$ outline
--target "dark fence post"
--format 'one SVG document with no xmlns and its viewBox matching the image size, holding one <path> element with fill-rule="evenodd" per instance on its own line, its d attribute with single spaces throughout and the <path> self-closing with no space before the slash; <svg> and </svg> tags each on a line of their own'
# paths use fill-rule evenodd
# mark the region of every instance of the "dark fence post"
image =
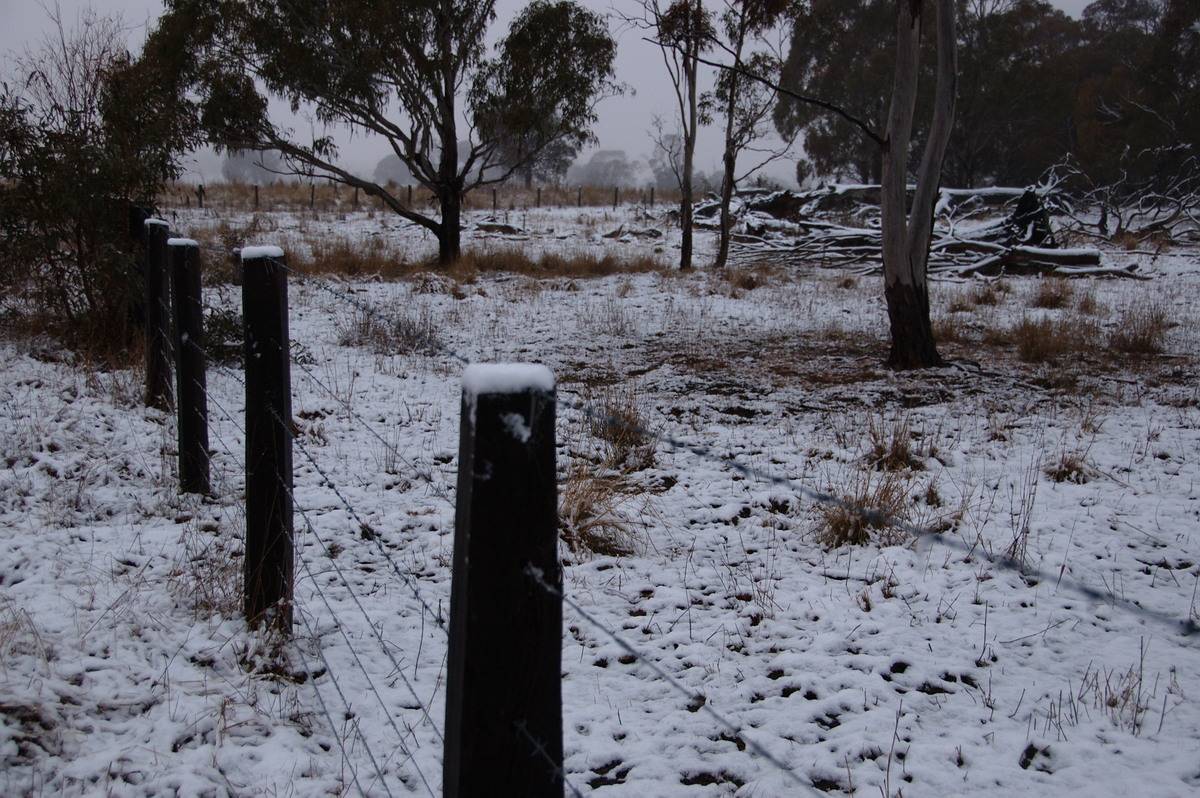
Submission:
<svg viewBox="0 0 1200 798">
<path fill-rule="evenodd" d="M 180 492 L 206 494 L 210 492 L 210 477 L 208 443 L 206 369 L 204 350 L 203 319 L 199 249 L 197 242 L 187 239 L 169 239 L 167 243 L 170 252 L 175 336 L 174 340 L 176 359 L 176 389 Z"/>
<path fill-rule="evenodd" d="M 241 250 L 243 269 L 243 310 L 245 337 L 246 413 L 246 536 L 244 572 L 244 612 L 251 627 L 264 624 L 287 633 L 292 623 L 293 554 L 292 449 L 290 374 L 287 287 L 283 250 L 275 247 L 248 247 Z"/>
<path fill-rule="evenodd" d="M 582 195 L 583 189 L 581 185 L 577 190 L 577 207 L 582 207 Z"/>
<path fill-rule="evenodd" d="M 554 419 L 554 378 L 543 365 L 472 366 L 464 372 L 448 659 L 443 788 L 445 798 L 467 798 L 502 793 L 532 798 L 560 798 L 563 794 L 561 692 L 561 596 L 549 592 L 539 579 L 561 591 L 561 575 L 557 554 L 557 521 Z"/>
<path fill-rule="evenodd" d="M 493 186 L 492 195 L 492 209 L 494 213 L 497 211 L 498 205 L 498 194 L 497 189 Z"/>
<path fill-rule="evenodd" d="M 537 188 L 536 201 L 536 207 L 540 209 L 542 202 L 542 189 L 540 186 Z"/>
<path fill-rule="evenodd" d="M 614 190 L 613 209 L 616 210 L 618 206 L 619 192 L 619 187 L 614 186 Z"/>
<path fill-rule="evenodd" d="M 169 235 L 167 222 L 159 219 L 149 219 L 145 221 L 146 241 L 145 263 L 146 299 L 145 314 L 146 378 L 144 404 L 165 411 L 171 409 L 171 387 L 169 321 L 169 304 L 170 298 L 167 265 L 167 242 Z"/>
<path fill-rule="evenodd" d="M 649 204 L 652 209 L 654 207 L 655 195 L 655 187 L 651 185 L 649 195 Z"/>
</svg>

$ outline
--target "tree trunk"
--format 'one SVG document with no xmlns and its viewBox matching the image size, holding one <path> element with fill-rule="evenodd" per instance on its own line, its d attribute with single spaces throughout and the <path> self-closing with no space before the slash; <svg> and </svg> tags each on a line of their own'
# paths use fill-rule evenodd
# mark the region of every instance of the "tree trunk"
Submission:
<svg viewBox="0 0 1200 798">
<path fill-rule="evenodd" d="M 438 261 L 439 266 L 447 266 L 459 260 L 461 256 L 461 213 L 462 205 L 460 192 L 453 190 L 445 193 L 440 199 L 441 211 L 441 221 L 436 232 L 439 246 Z"/>
<path fill-rule="evenodd" d="M 693 255 L 693 182 L 694 152 L 697 135 L 697 86 L 698 56 L 701 43 L 699 38 L 693 37 L 687 44 L 687 49 L 683 59 L 684 77 L 688 102 L 688 117 L 685 123 L 683 166 L 681 180 L 681 190 L 680 219 L 682 236 L 680 262 L 680 270 L 687 270 L 692 267 Z"/>
<path fill-rule="evenodd" d="M 898 283 L 886 286 L 885 291 L 892 341 L 891 349 L 887 362 L 888 366 L 899 370 L 937 366 L 943 363 L 937 350 L 930 321 L 930 308 L 928 292 L 925 286 Z"/>
<path fill-rule="evenodd" d="M 736 175 L 737 148 L 734 139 L 735 119 L 741 76 L 742 63 L 741 59 L 744 46 L 746 25 L 744 15 L 738 25 L 738 33 L 734 51 L 734 72 L 730 75 L 729 90 L 725 111 L 726 115 L 725 146 L 723 156 L 723 176 L 720 201 L 720 212 L 718 250 L 714 266 L 723 269 L 727 263 L 730 245 L 732 221 L 730 208 Z"/>
<path fill-rule="evenodd" d="M 911 211 L 907 210 L 907 165 L 917 90 L 920 30 L 925 0 L 903 0 L 898 4 L 896 64 L 886 140 L 883 148 L 881 205 L 882 217 L 882 247 L 885 287 L 892 343 L 887 365 L 899 370 L 939 366 L 943 363 L 937 350 L 930 325 L 927 270 L 934 207 L 953 116 L 956 70 L 954 0 L 936 0 L 938 47 L 937 81 L 934 113 L 920 167 Z"/>
</svg>

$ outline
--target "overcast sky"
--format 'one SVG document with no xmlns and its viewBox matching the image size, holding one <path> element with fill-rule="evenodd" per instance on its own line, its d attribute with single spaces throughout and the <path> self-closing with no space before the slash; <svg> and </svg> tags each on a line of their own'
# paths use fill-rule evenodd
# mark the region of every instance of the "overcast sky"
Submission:
<svg viewBox="0 0 1200 798">
<path fill-rule="evenodd" d="M 672 97 L 658 49 L 643 40 L 643 31 L 623 30 L 618 22 L 612 22 L 611 29 L 618 38 L 617 79 L 635 89 L 637 93 L 604 100 L 599 109 L 601 119 L 595 130 L 604 149 L 622 149 L 632 159 L 645 159 L 654 149 L 649 133 L 655 114 L 670 118 Z M 7 54 L 35 46 L 52 28 L 46 6 L 54 7 L 54 0 L 0 0 L 0 52 Z M 69 24 L 75 20 L 81 8 L 89 6 L 103 14 L 119 13 L 130 28 L 131 47 L 136 49 L 163 9 L 162 0 L 57 0 L 63 19 Z M 357 169 L 369 171 L 387 151 L 386 146 L 356 138 L 342 146 L 342 160 Z M 720 131 L 716 127 L 701 129 L 696 167 L 708 173 L 719 168 Z M 520 0 L 497 0 L 498 20 L 493 30 L 497 36 L 505 31 L 510 20 L 525 3 Z M 636 9 L 635 0 L 583 0 L 584 5 L 600 11 Z M 215 159 L 200 157 L 195 166 L 205 179 L 211 179 L 220 172 Z M 1052 0 L 1052 4 L 1076 17 L 1090 0 Z M 790 167 L 781 164 L 771 172 L 778 177 L 790 176 Z"/>
</svg>

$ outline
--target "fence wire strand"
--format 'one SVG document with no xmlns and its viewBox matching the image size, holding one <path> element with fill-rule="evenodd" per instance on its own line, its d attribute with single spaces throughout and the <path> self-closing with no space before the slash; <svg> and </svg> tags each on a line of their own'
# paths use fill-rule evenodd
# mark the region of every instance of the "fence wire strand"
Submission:
<svg viewBox="0 0 1200 798">
<path fill-rule="evenodd" d="M 435 798 L 434 792 L 411 752 L 407 750 L 404 744 L 405 737 L 414 735 L 401 732 L 391 712 L 356 650 L 337 614 L 305 558 L 298 557 L 315 591 L 334 620 L 337 628 L 393 730 L 397 736 L 397 745 L 411 763 L 428 792 Z M 354 594 L 353 588 L 333 558 L 330 559 L 340 580 L 350 594 L 369 627 L 418 704 L 427 720 L 432 722 L 425 707 L 402 672 L 373 623 L 370 616 Z M 307 528 L 322 547 L 326 545 L 315 528 L 306 511 L 297 504 L 293 494 L 293 504 L 301 514 Z"/>
<path fill-rule="evenodd" d="M 561 590 L 546 580 L 545 574 L 539 569 L 531 565 L 526 567 L 526 573 L 547 592 L 559 598 L 576 613 L 647 667 L 659 678 L 705 712 L 736 737 L 743 740 L 749 748 L 782 773 L 791 781 L 811 795 L 818 796 L 824 795 L 810 785 L 806 784 L 790 769 L 754 739 L 746 736 L 742 730 L 711 707 L 705 697 L 690 690 L 652 660 L 642 654 L 629 643 L 614 633 L 570 598 Z"/>
<path fill-rule="evenodd" d="M 375 628 L 369 615 L 363 607 L 349 582 L 342 571 L 336 560 L 331 558 L 331 563 L 350 595 L 355 604 L 368 622 L 381 648 L 420 707 L 425 718 L 430 724 L 438 738 L 444 740 L 443 736 L 424 704 L 409 681 L 403 674 L 403 670 L 392 654 L 382 637 Z M 305 511 L 296 505 L 301 512 L 307 528 L 322 546 L 328 548 Z M 321 472 L 315 461 L 301 442 L 295 440 L 301 452 L 314 468 Z M 354 515 L 354 509 L 342 499 L 348 510 Z M 332 483 L 322 474 L 323 480 L 332 487 Z M 427 606 L 422 602 L 423 606 Z"/>
</svg>

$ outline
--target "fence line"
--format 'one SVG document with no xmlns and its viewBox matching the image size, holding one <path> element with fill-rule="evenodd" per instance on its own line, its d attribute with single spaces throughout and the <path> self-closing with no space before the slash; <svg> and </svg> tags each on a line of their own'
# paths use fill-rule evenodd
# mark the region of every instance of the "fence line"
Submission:
<svg viewBox="0 0 1200 798">
<path fill-rule="evenodd" d="M 363 674 L 370 689 L 397 737 L 397 745 L 412 764 L 422 782 L 432 797 L 437 798 L 419 765 L 411 752 L 406 749 L 404 742 L 405 736 L 412 736 L 411 729 L 407 735 L 401 732 L 390 710 L 358 654 L 336 612 L 304 557 L 299 557 L 302 566 L 307 574 L 315 592 L 320 598 L 335 621 L 335 625 L 345 641 L 356 663 Z M 393 666 L 420 707 L 427 720 L 432 721 L 424 704 L 417 695 L 371 621 L 370 616 L 362 606 L 336 560 L 331 557 L 331 564 L 361 613 Z M 297 502 L 296 507 L 301 514 L 308 529 L 322 546 L 326 546 L 307 513 Z"/>
<path fill-rule="evenodd" d="M 590 421 L 625 429 L 666 446 L 673 451 L 682 451 L 720 465 L 746 477 L 781 487 L 817 504 L 835 506 L 858 515 L 864 522 L 874 525 L 892 525 L 913 535 L 918 551 L 926 551 L 936 543 L 968 553 L 976 548 L 946 535 L 944 530 L 920 527 L 875 508 L 861 506 L 794 481 L 716 454 L 709 446 L 691 443 L 632 423 L 581 401 L 569 402 L 550 392 L 544 397 L 555 405 L 579 414 Z M 814 795 L 818 793 L 784 765 L 759 743 L 745 737 L 741 730 L 710 706 L 704 697 L 689 690 L 654 662 L 616 635 L 564 594 L 562 590 L 547 582 L 543 571 L 532 569 L 527 572 L 540 586 L 610 638 L 672 687 L 699 705 L 723 727 L 745 741 L 753 752 L 781 771 L 798 786 Z M 989 561 L 999 569 L 1014 571 L 1074 592 L 1090 600 L 1104 603 L 1167 625 L 1186 634 L 1196 634 L 1197 626 L 1190 617 L 1185 620 L 1137 605 L 1108 591 L 1103 591 L 1061 574 L 1055 576 L 1007 558 L 988 555 Z M 399 319 L 332 287 L 330 281 L 308 276 L 287 267 L 282 258 L 263 257 L 283 272 L 295 275 L 373 318 L 383 322 L 423 343 L 430 351 L 439 353 L 465 365 L 471 365 L 471 360 L 409 322 Z M 439 498 L 454 504 L 438 487 L 431 474 L 421 470 L 381 436 L 341 397 L 287 351 L 283 351 L 284 363 L 297 362 L 313 383 L 341 403 L 353 421 L 363 427 L 410 469 L 432 486 Z M 291 426 L 274 407 L 268 407 L 271 425 L 283 431 L 291 443 L 295 443 L 326 485 L 332 490 L 362 530 L 370 529 L 355 508 L 295 434 Z M 425 717 L 439 738 L 446 742 L 442 733 L 400 668 L 339 566 L 334 562 L 336 572 L 375 635 L 381 647 L 405 682 Z M 442 617 L 425 600 L 416 584 L 399 568 L 377 534 L 369 535 L 399 578 L 408 586 L 426 614 L 445 632 L 449 632 Z M 314 688 L 357 787 L 365 795 L 357 771 L 350 762 L 344 739 L 340 738 L 321 693 L 314 683 Z M 396 733 L 401 737 L 400 745 L 403 751 L 403 737 L 345 631 L 339 623 L 339 628 Z M 557 764 L 541 743 L 523 725 L 519 730 L 533 746 L 535 751 L 558 769 L 568 787 L 577 795 L 579 791 L 567 782 L 561 764 Z M 359 722 L 354 722 L 354 731 L 362 742 L 383 786 L 390 793 L 383 772 L 368 744 Z M 204 362 L 213 364 L 244 386 L 248 383 L 212 358 L 197 341 L 184 337 L 185 341 L 202 354 Z M 282 481 L 281 486 L 303 517 L 306 525 L 320 544 L 325 544 L 304 509 L 295 502 L 294 489 Z M 337 615 L 305 559 L 300 559 L 319 596 L 336 621 Z M 219 401 L 213 400 L 204 384 L 197 382 L 203 393 L 244 436 L 248 431 L 239 427 L 235 418 Z M 319 645 L 318 654 L 324 662 L 331 681 L 348 711 L 351 707 Z M 434 792 L 410 752 L 404 751 L 412 762 L 427 790 Z M 301 620 L 313 641 L 317 640 L 307 617 L 301 612 Z M 147 400 L 160 399 L 148 391 Z M 233 456 L 221 439 L 221 445 Z"/>
<path fill-rule="evenodd" d="M 337 742 L 344 761 L 361 796 L 367 798 L 367 793 L 363 788 L 358 775 L 358 771 L 349 757 L 344 738 L 339 734 L 331 713 L 313 677 L 313 690 L 328 721 L 331 733 Z M 354 716 L 351 704 L 347 700 L 319 644 L 319 640 L 308 620 L 307 615 L 303 610 L 297 614 L 300 618 L 310 639 L 314 642 L 318 655 L 324 664 L 327 673 L 346 710 L 344 716 L 348 720 Z M 391 792 L 380 768 L 358 724 L 354 723 L 353 728 L 359 737 L 377 774 L 378 779 L 390 797 Z M 312 676 L 313 671 L 299 644 L 293 644 L 292 648 L 298 655 L 305 672 Z"/>
</svg>

